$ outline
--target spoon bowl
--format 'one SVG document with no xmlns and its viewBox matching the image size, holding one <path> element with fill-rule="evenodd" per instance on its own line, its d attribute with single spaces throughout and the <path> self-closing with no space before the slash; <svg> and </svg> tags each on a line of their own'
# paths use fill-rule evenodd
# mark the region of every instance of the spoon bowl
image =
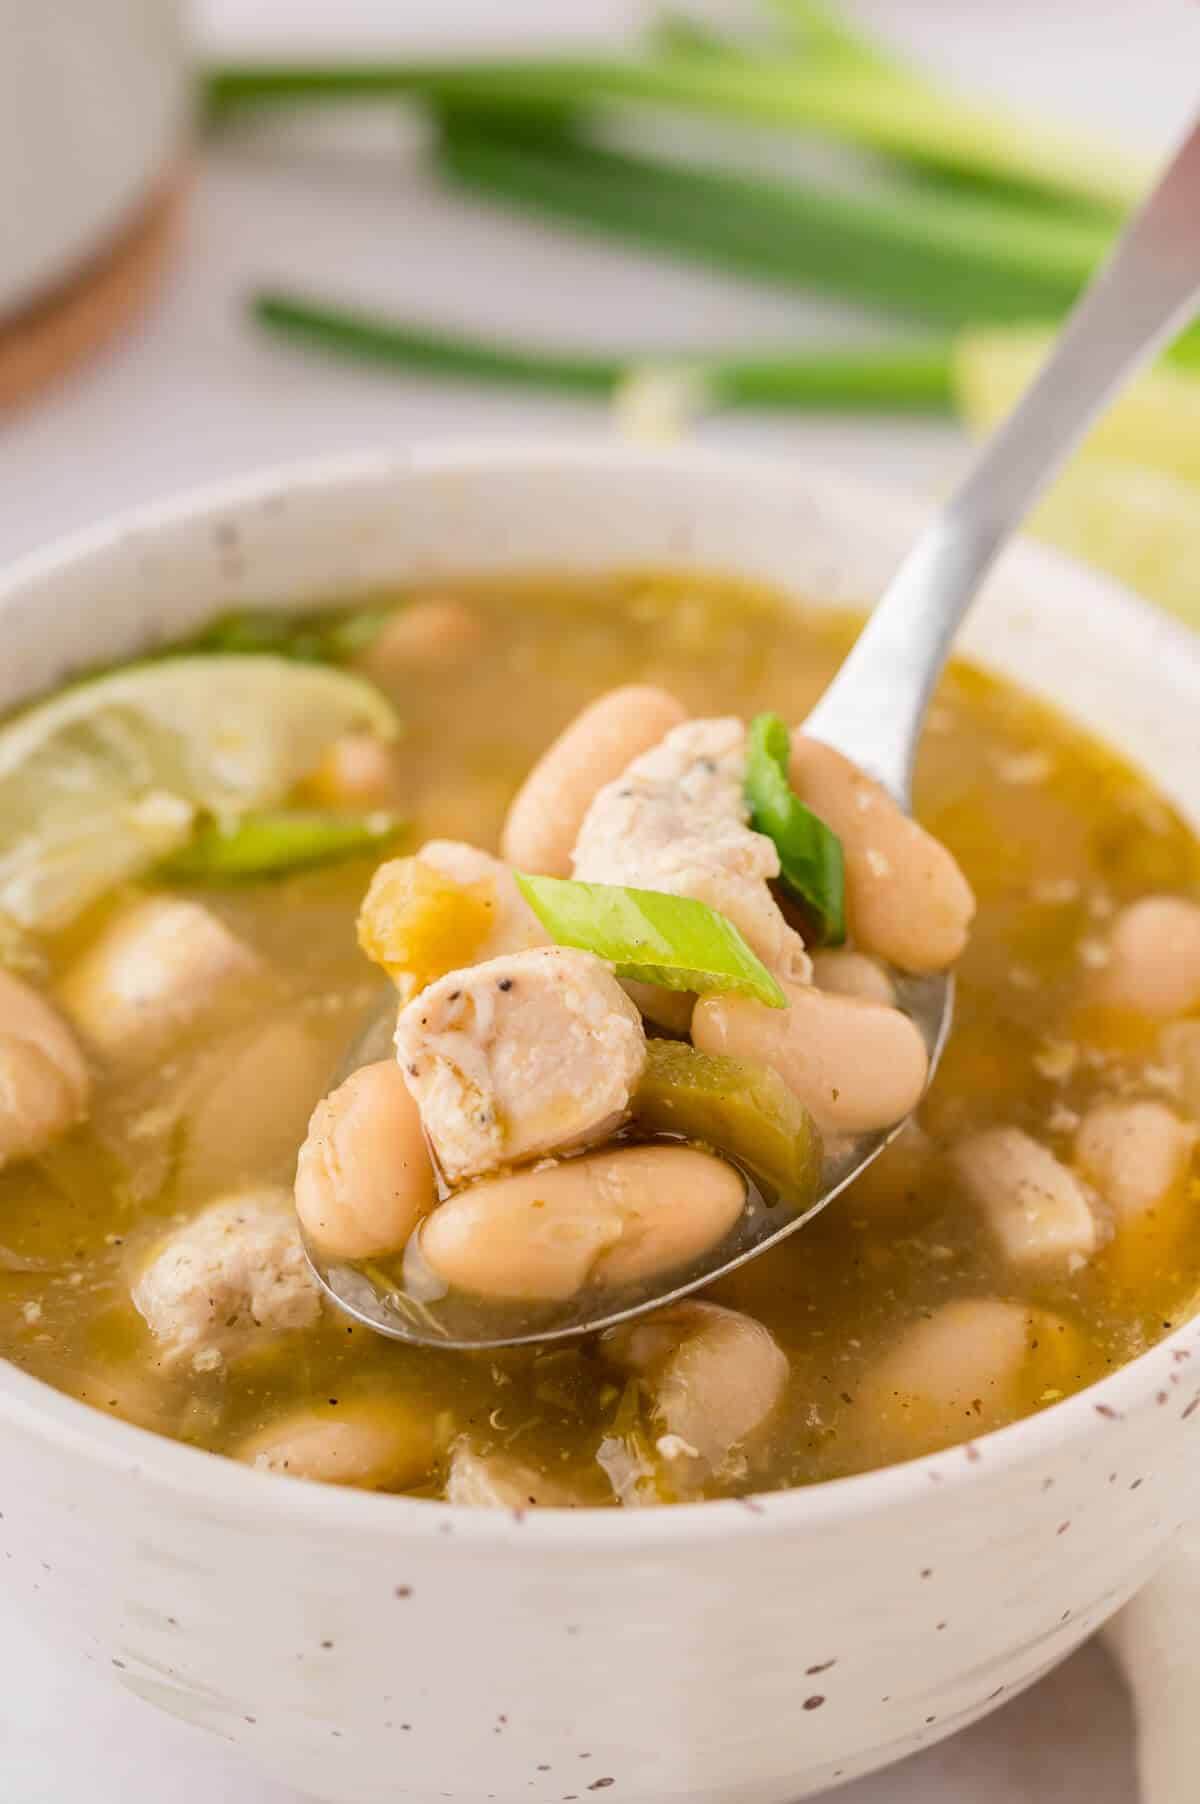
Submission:
<svg viewBox="0 0 1200 1804">
<path fill-rule="evenodd" d="M 650 1309 L 673 1303 L 713 1283 L 800 1229 L 843 1193 L 901 1132 L 904 1120 L 889 1128 L 830 1142 L 825 1148 L 817 1197 L 807 1209 L 795 1210 L 780 1202 L 769 1202 L 747 1174 L 747 1205 L 732 1231 L 690 1266 L 631 1285 L 587 1287 L 565 1302 L 538 1303 L 481 1301 L 439 1286 L 417 1255 L 400 1260 L 351 1262 L 329 1259 L 305 1236 L 305 1254 L 329 1301 L 354 1321 L 394 1340 L 446 1349 L 480 1351 L 566 1340 L 611 1328 Z M 931 1083 L 951 1028 L 954 998 L 954 978 L 943 975 L 916 977 L 893 973 L 899 1007 L 914 1021 L 926 1045 Z M 345 1063 L 341 1076 L 390 1055 L 396 1008 L 391 998 L 369 1018 Z"/>
</svg>

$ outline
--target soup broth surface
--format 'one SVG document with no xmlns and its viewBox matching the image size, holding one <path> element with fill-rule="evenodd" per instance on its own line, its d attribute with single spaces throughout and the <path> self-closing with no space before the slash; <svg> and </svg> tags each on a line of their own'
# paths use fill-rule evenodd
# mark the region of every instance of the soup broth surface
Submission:
<svg viewBox="0 0 1200 1804">
<path fill-rule="evenodd" d="M 264 956 L 271 983 L 134 1075 L 100 1068 L 92 1118 L 39 1158 L 0 1172 L 0 1352 L 18 1366 L 89 1404 L 170 1436 L 225 1454 L 301 1405 L 332 1416 L 370 1398 L 431 1424 L 436 1454 L 420 1492 L 440 1495 L 447 1449 L 464 1434 L 480 1452 L 501 1451 L 570 1486 L 576 1500 L 611 1505 L 613 1447 L 636 1461 L 654 1453 L 643 1387 L 615 1375 L 590 1343 L 471 1356 L 388 1343 L 334 1313 L 231 1364 L 165 1363 L 131 1301 L 131 1281 L 163 1233 L 210 1200 L 251 1184 L 290 1183 L 311 1108 L 329 1087 L 381 983 L 356 946 L 355 919 L 375 861 L 358 858 L 278 879 L 191 890 Z M 752 1460 L 733 1461 L 706 1489 L 709 1496 L 810 1484 L 919 1454 L 1052 1404 L 1150 1346 L 1192 1310 L 1200 1272 L 1200 1217 L 1194 1184 L 1135 1237 L 1121 1236 L 1081 1269 L 1055 1282 L 1017 1279 L 937 1155 L 912 1185 L 867 1179 L 805 1229 L 710 1293 L 766 1325 L 791 1360 L 789 1388 Z M 1123 903 L 1152 892 L 1196 896 L 1200 866 L 1192 833 L 1160 796 L 1115 755 L 1041 705 L 959 660 L 942 682 L 923 740 L 916 791 L 918 817 L 956 854 L 978 897 L 978 916 L 960 969 L 954 1033 L 919 1118 L 937 1153 L 972 1129 L 1001 1124 L 1022 1128 L 1067 1159 L 1081 1114 L 1100 1097 L 1176 1099 L 1159 1053 L 1157 1024 L 1094 1001 L 1110 920 Z M 542 576 L 455 584 L 476 628 L 449 657 L 387 680 L 403 724 L 392 805 L 410 824 L 403 845 L 453 837 L 495 850 L 506 809 L 521 780 L 556 732 L 603 690 L 632 681 L 665 685 L 695 714 L 803 718 L 843 658 L 857 623 L 724 578 L 633 572 L 597 578 Z M 880 1405 L 887 1359 L 910 1331 L 949 1300 L 1014 1299 L 1038 1311 L 1016 1392 L 984 1386 L 952 1409 L 895 1413 Z M 49 988 L 99 930 L 116 896 L 45 948 Z M 660 1496 L 670 1498 L 669 1462 L 661 1462 Z"/>
</svg>

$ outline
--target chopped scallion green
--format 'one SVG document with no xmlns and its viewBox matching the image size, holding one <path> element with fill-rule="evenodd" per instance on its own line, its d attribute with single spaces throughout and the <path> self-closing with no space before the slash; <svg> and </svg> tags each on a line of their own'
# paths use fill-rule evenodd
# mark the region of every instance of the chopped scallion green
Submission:
<svg viewBox="0 0 1200 1804">
<path fill-rule="evenodd" d="M 297 295 L 264 292 L 252 298 L 251 311 L 258 324 L 296 342 L 344 358 L 412 372 L 602 396 L 617 394 L 642 371 L 667 363 L 691 380 L 704 410 L 741 407 L 928 412 L 948 411 L 951 398 L 951 346 L 947 340 L 903 344 L 815 346 L 779 354 L 695 353 L 675 359 L 639 359 L 625 353 L 571 354 L 462 334 Z M 362 621 L 368 638 L 375 629 L 368 612 L 343 615 L 346 632 Z M 299 641 L 321 652 L 341 629 Z M 275 617 L 239 616 L 241 623 Z M 224 649 L 258 649 L 253 643 Z"/>
<path fill-rule="evenodd" d="M 187 882 L 223 882 L 281 875 L 286 872 L 371 851 L 393 841 L 406 825 L 391 813 L 375 812 L 360 816 L 313 810 L 250 811 L 227 823 L 211 820 L 203 823 L 192 840 L 158 867 L 160 877 Z"/>
<path fill-rule="evenodd" d="M 193 653 L 213 655 L 271 655 L 308 663 L 344 662 L 366 647 L 396 610 L 394 604 L 348 609 L 329 609 L 301 614 L 269 609 L 236 610 L 219 616 L 191 641 L 187 649 Z"/>
<path fill-rule="evenodd" d="M 788 778 L 790 739 L 785 723 L 774 713 L 756 715 L 749 728 L 745 792 L 754 828 L 771 839 L 779 852 L 782 886 L 815 916 L 822 944 L 839 945 L 846 936 L 843 851 L 839 838 L 793 793 Z"/>
<path fill-rule="evenodd" d="M 787 1007 L 785 994 L 730 920 L 701 902 L 661 892 L 515 873 L 521 892 L 555 942 L 589 951 L 612 964 L 618 976 L 683 992 L 739 992 L 775 1008 Z"/>
</svg>

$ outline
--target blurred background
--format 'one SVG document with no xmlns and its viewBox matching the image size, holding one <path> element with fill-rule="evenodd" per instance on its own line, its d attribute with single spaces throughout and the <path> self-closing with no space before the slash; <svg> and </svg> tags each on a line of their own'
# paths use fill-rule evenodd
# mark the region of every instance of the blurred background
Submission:
<svg viewBox="0 0 1200 1804">
<path fill-rule="evenodd" d="M 1037 359 L 1037 327 L 1059 315 L 1195 100 L 1200 14 L 1183 0 L 1010 0 L 1001 8 L 948 0 L 681 0 L 677 11 L 642 0 L 339 0 L 58 0 L 48 9 L 0 0 L 0 557 L 154 494 L 272 461 L 437 438 L 692 433 L 706 442 L 833 462 L 930 494 L 946 484 L 965 454 L 964 418 L 983 424 L 1007 407 Z M 1200 529 L 1191 484 L 1200 474 L 1200 404 L 1183 356 L 1051 508 L 1042 529 L 1200 618 Z M 271 89 L 258 79 L 264 66 L 294 75 Z M 453 65 L 503 58 L 488 75 Z"/>
</svg>

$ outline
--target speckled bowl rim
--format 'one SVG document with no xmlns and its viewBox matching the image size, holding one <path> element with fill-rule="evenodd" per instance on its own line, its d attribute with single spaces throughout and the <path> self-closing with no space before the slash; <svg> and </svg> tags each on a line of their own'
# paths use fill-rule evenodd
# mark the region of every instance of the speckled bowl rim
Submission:
<svg viewBox="0 0 1200 1804">
<path fill-rule="evenodd" d="M 211 1508 L 216 1515 L 278 1523 L 282 1517 L 317 1528 L 383 1533 L 416 1542 L 437 1537 L 451 1524 L 460 1544 L 564 1554 L 668 1551 L 671 1546 L 721 1544 L 739 1536 L 792 1536 L 830 1522 L 854 1522 L 904 1507 L 936 1485 L 971 1491 L 995 1474 L 1034 1464 L 1069 1445 L 1118 1434 L 1125 1417 L 1166 1404 L 1187 1417 L 1200 1407 L 1200 1315 L 1106 1378 L 1034 1415 L 950 1449 L 857 1475 L 793 1489 L 651 1511 L 624 1512 L 602 1509 L 480 1510 L 415 1498 L 285 1480 L 108 1417 L 0 1359 L 0 1421 L 79 1457 Z M 41 588 L 126 540 L 152 541 L 196 521 L 310 491 L 372 484 L 421 472 L 544 470 L 548 462 L 602 472 L 639 467 L 716 474 L 752 485 L 757 473 L 779 480 L 782 460 L 688 450 L 654 453 L 610 447 L 454 443 L 392 455 L 344 456 L 272 466 L 235 479 L 190 489 L 80 530 L 0 570 L 0 620 L 25 589 Z M 1049 595 L 1068 583 L 1135 626 L 1162 669 L 1200 689 L 1200 638 L 1105 577 L 1045 547 L 1023 542 L 1009 553 L 1012 577 Z M 812 491 L 915 532 L 926 510 L 916 500 L 823 473 L 811 480 Z"/>
</svg>

